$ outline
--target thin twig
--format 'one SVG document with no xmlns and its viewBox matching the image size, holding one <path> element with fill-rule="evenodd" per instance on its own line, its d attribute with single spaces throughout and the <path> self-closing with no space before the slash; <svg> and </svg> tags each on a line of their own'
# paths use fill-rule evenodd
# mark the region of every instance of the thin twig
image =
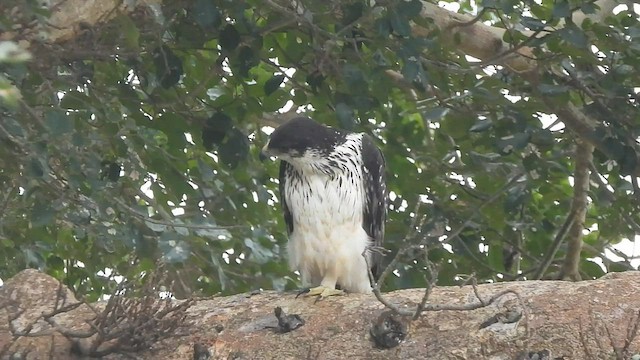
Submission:
<svg viewBox="0 0 640 360">
<path fill-rule="evenodd" d="M 540 280 L 552 262 L 559 247 L 568 231 L 572 226 L 575 219 L 575 215 L 573 211 L 570 212 L 559 230 L 556 234 L 552 243 L 549 248 L 546 252 L 540 264 L 534 274 L 532 278 L 534 280 Z"/>
<path fill-rule="evenodd" d="M 468 21 L 456 23 L 449 26 L 449 29 L 452 29 L 456 27 L 464 27 L 472 25 L 481 20 L 482 16 L 489 10 L 493 10 L 495 9 L 486 7 L 481 9 L 481 10 L 475 17 Z"/>
<path fill-rule="evenodd" d="M 428 273 L 429 279 L 427 279 L 427 274 L 424 275 L 425 284 L 426 284 L 424 293 L 422 298 L 416 309 L 415 313 L 412 319 L 417 320 L 427 306 L 427 302 L 431 294 L 433 287 L 436 285 L 438 277 L 438 268 L 432 264 L 428 258 L 428 252 L 425 247 L 424 255 L 424 259 L 426 263 L 426 268 Z"/>
<path fill-rule="evenodd" d="M 201 225 L 181 223 L 177 223 L 174 221 L 166 221 L 155 219 L 140 213 L 131 207 L 124 203 L 118 199 L 114 199 L 120 206 L 124 208 L 128 211 L 133 215 L 147 222 L 154 223 L 154 224 L 163 225 L 175 228 L 201 229 L 210 230 L 218 230 L 233 229 L 248 228 L 248 226 L 244 225 L 213 226 L 211 225 Z"/>
<path fill-rule="evenodd" d="M 425 311 L 466 311 L 473 310 L 489 306 L 502 297 L 508 294 L 511 294 L 518 298 L 522 304 L 524 304 L 519 295 L 517 291 L 511 289 L 507 289 L 497 293 L 486 299 L 479 298 L 478 302 L 460 305 L 442 304 L 434 304 L 425 306 Z"/>
<path fill-rule="evenodd" d="M 520 180 L 524 173 L 518 173 L 508 182 L 491 196 L 483 202 L 477 206 L 473 212 L 456 230 L 446 234 L 447 238 L 440 243 L 447 243 L 452 239 L 458 236 L 473 220 L 480 213 L 483 208 L 492 203 L 500 197 L 504 192 L 510 188 Z"/>
</svg>

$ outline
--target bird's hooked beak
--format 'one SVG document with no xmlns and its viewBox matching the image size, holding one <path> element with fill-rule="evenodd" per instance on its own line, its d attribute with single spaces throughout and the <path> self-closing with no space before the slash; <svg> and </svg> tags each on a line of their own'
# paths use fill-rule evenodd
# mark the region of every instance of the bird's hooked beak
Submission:
<svg viewBox="0 0 640 360">
<path fill-rule="evenodd" d="M 269 143 L 267 143 L 261 150 L 259 155 L 259 159 L 262 163 L 263 162 L 271 157 L 268 147 Z"/>
</svg>

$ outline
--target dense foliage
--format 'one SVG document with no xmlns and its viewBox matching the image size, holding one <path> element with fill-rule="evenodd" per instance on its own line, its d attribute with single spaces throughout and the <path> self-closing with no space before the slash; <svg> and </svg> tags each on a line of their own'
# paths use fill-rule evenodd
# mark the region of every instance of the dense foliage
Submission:
<svg viewBox="0 0 640 360">
<path fill-rule="evenodd" d="M 240 292 L 259 288 L 290 289 L 300 285 L 286 266 L 286 234 L 277 200 L 277 163 L 261 163 L 257 157 L 270 129 L 299 111 L 327 124 L 373 134 L 386 155 L 391 195 L 385 245 L 394 252 L 408 244 L 422 242 L 430 246 L 429 259 L 440 264 L 440 284 L 454 284 L 457 275 L 474 273 L 484 282 L 530 276 L 569 214 L 577 134 L 567 130 L 551 109 L 572 105 L 597 121 L 592 140 L 599 144 L 594 154 L 581 266 L 583 279 L 631 267 L 629 259 L 613 261 L 603 256 L 605 249 L 638 233 L 640 195 L 635 175 L 640 173 L 636 140 L 640 131 L 637 85 L 640 81 L 640 25 L 636 14 L 623 9 L 600 22 L 567 23 L 573 11 L 597 12 L 593 2 L 483 0 L 478 21 L 509 30 L 504 39 L 515 47 L 530 46 L 541 70 L 534 78 L 465 56 L 456 43 L 470 39 L 445 40 L 430 18 L 421 16 L 422 1 L 253 1 L 198 0 L 164 2 L 164 6 L 117 14 L 111 21 L 81 29 L 80 35 L 64 43 L 34 42 L 29 61 L 22 52 L 5 50 L 20 39 L 0 44 L 0 278 L 5 278 L 27 267 L 37 267 L 63 280 L 78 292 L 94 298 L 113 290 L 115 274 L 134 280 L 162 263 L 167 275 L 166 286 L 178 296 Z M 17 16 L 9 11 L 18 0 L 0 5 L 0 33 L 23 26 L 43 26 L 50 12 L 21 2 Z M 405 256 L 386 285 L 391 288 L 424 286 L 423 258 L 416 253 Z M 458 2 L 460 13 L 479 13 L 471 1 Z M 549 271 L 553 273 L 566 248 L 561 246 Z M 429 37 L 415 35 L 413 26 L 427 28 Z M 591 258 L 602 258 L 605 269 L 595 263 Z"/>
</svg>

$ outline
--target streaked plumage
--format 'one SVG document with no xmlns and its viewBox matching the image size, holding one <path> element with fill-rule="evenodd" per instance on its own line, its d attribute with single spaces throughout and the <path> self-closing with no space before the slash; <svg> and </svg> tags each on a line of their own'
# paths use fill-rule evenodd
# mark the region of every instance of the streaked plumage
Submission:
<svg viewBox="0 0 640 360">
<path fill-rule="evenodd" d="M 382 246 L 386 208 L 385 164 L 382 154 L 368 135 L 361 133 L 349 133 L 321 125 L 308 118 L 300 117 L 291 120 L 275 130 L 263 150 L 267 154 L 276 156 L 281 160 L 279 177 L 280 197 L 289 236 L 289 262 L 292 270 L 299 270 L 304 286 L 320 286 L 325 289 L 335 289 L 336 285 L 349 292 L 370 292 L 371 288 L 363 252 L 373 246 Z M 380 260 L 378 254 L 368 251 L 367 255 L 373 267 L 373 273 L 377 274 Z"/>
</svg>

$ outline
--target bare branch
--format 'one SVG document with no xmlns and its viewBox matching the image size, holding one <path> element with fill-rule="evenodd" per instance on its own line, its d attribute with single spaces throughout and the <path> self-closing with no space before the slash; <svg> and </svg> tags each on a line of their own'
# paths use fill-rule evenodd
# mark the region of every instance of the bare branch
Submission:
<svg viewBox="0 0 640 360">
<path fill-rule="evenodd" d="M 580 256 L 585 219 L 588 205 L 589 177 L 589 166 L 592 161 L 594 146 L 585 142 L 578 141 L 575 157 L 574 184 L 574 192 L 571 207 L 574 219 L 570 228 L 567 234 L 568 238 L 568 246 L 561 272 L 561 279 L 580 280 L 579 270 Z"/>
<path fill-rule="evenodd" d="M 552 263 L 556 253 L 570 228 L 571 228 L 574 222 L 576 217 L 574 212 L 570 211 L 562 225 L 556 234 L 553 241 L 546 252 L 543 258 L 532 277 L 533 280 L 541 280 L 548 268 Z"/>
<path fill-rule="evenodd" d="M 492 203 L 500 197 L 505 191 L 509 189 L 519 181 L 521 180 L 524 175 L 523 173 L 517 173 L 502 187 L 474 209 L 473 213 L 455 230 L 447 234 L 447 239 L 444 240 L 444 242 L 448 242 L 452 239 L 456 237 L 469 226 L 475 217 L 480 213 L 483 208 Z"/>
<path fill-rule="evenodd" d="M 184 228 L 193 229 L 216 230 L 247 228 L 247 225 L 237 225 L 219 226 L 205 225 L 187 224 L 179 223 L 170 219 L 169 221 L 166 221 L 155 219 L 140 213 L 136 210 L 124 203 L 118 199 L 114 199 L 120 206 L 127 210 L 130 214 L 135 216 L 143 220 L 143 221 L 155 224 L 168 226 L 173 228 L 180 227 Z"/>
</svg>

